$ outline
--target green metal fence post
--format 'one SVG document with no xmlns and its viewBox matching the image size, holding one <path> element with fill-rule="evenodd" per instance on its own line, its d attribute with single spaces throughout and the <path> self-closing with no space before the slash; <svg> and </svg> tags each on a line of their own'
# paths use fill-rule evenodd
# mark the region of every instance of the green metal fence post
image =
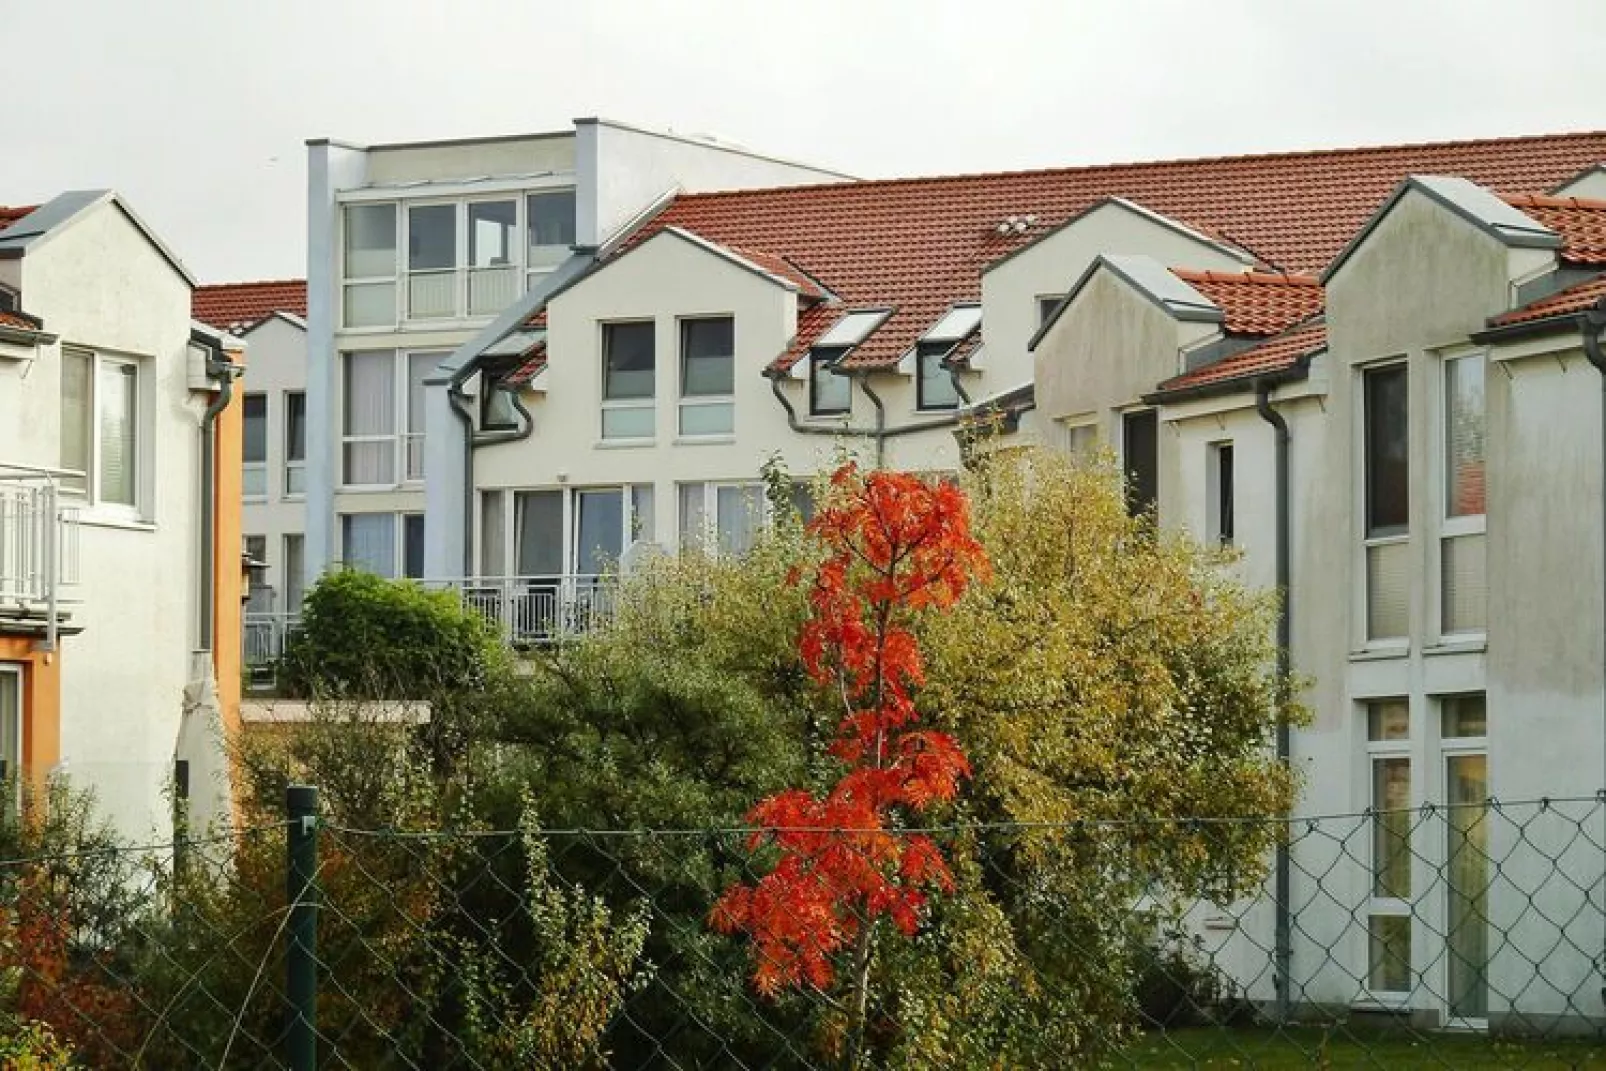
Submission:
<svg viewBox="0 0 1606 1071">
<path fill-rule="evenodd" d="M 316 884 L 318 792 L 314 786 L 289 785 L 286 794 L 286 813 L 289 821 L 287 843 L 287 898 L 288 912 L 286 960 L 287 966 L 288 1027 L 286 1033 L 286 1060 L 291 1071 L 315 1071 L 317 1060 L 317 963 L 316 958 L 317 902 Z"/>
</svg>

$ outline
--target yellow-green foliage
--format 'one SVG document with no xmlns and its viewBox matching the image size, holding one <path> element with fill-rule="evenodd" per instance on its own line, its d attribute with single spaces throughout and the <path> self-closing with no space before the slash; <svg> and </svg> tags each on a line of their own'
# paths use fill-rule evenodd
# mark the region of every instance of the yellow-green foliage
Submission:
<svg viewBox="0 0 1606 1071">
<path fill-rule="evenodd" d="M 8 1071 L 68 1071 L 75 1066 L 71 1047 L 58 1040 L 49 1026 L 41 1022 L 28 1022 L 0 1027 L 0 1067 Z"/>
</svg>

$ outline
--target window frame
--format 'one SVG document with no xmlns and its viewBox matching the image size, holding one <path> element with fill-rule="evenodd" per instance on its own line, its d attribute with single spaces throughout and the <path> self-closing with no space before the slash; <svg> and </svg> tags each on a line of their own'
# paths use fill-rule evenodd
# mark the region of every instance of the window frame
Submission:
<svg viewBox="0 0 1606 1071">
<path fill-rule="evenodd" d="M 676 333 L 678 350 L 676 363 L 677 393 L 676 438 L 695 441 L 729 441 L 735 434 L 736 398 L 736 355 L 738 347 L 735 315 L 728 314 L 701 314 L 676 318 Z M 729 392 L 722 394 L 688 394 L 687 387 L 688 338 L 692 324 L 724 321 L 730 323 L 731 343 L 729 356 L 731 388 Z M 729 426 L 722 430 L 706 432 L 686 432 L 685 427 L 685 416 L 687 409 L 713 408 L 726 407 L 729 413 Z"/>
<path fill-rule="evenodd" d="M 736 490 L 751 496 L 757 507 L 757 526 L 751 534 L 755 538 L 773 522 L 772 509 L 762 481 L 754 479 L 679 480 L 675 484 L 675 529 L 676 547 L 680 551 L 694 550 L 712 556 L 722 556 L 731 552 L 724 549 L 722 536 L 718 526 L 719 493 L 721 489 Z M 695 533 L 688 531 L 688 517 L 685 508 L 687 488 L 701 487 L 701 530 Z"/>
<path fill-rule="evenodd" d="M 1416 740 L 1414 706 L 1407 695 L 1369 698 L 1359 702 L 1364 759 L 1362 770 L 1368 823 L 1366 831 L 1367 862 L 1363 870 L 1364 886 L 1363 913 L 1366 923 L 1362 933 L 1363 990 L 1368 1003 L 1384 1007 L 1405 1007 L 1420 984 L 1417 970 L 1418 950 L 1415 904 L 1419 882 L 1416 851 L 1412 842 L 1414 829 L 1408 816 L 1406 828 L 1406 888 L 1403 896 L 1379 894 L 1378 813 L 1384 810 L 1377 798 L 1377 776 L 1380 763 L 1404 761 L 1407 780 L 1407 815 L 1419 808 L 1422 788 L 1414 748 Z M 1373 919 L 1406 918 L 1408 929 L 1408 982 L 1404 989 L 1387 989 L 1374 986 L 1371 944 Z M 1405 709 L 1406 734 L 1403 738 L 1374 739 L 1370 724 L 1375 710 L 1396 705 Z"/>
<path fill-rule="evenodd" d="M 1412 541 L 1410 527 L 1412 470 L 1410 461 L 1412 425 L 1410 399 L 1412 378 L 1410 361 L 1407 355 L 1397 355 L 1359 366 L 1355 370 L 1355 382 L 1360 404 L 1356 407 L 1355 428 L 1356 515 L 1359 547 L 1356 594 L 1358 610 L 1356 617 L 1360 649 L 1371 651 L 1404 651 L 1409 649 L 1411 637 L 1410 591 L 1406 592 L 1406 618 L 1402 634 L 1376 637 L 1372 632 L 1371 564 L 1374 552 L 1380 548 L 1401 546 L 1408 548 Z M 1371 521 L 1370 395 L 1367 378 L 1375 373 L 1397 369 L 1404 373 L 1406 426 L 1406 521 L 1402 530 L 1373 531 Z"/>
<path fill-rule="evenodd" d="M 1433 633 L 1441 643 L 1476 643 L 1487 635 L 1488 610 L 1486 600 L 1483 626 L 1456 630 L 1446 627 L 1446 588 L 1444 574 L 1446 545 L 1454 540 L 1481 536 L 1487 554 L 1487 491 L 1488 469 L 1487 429 L 1489 355 L 1485 349 L 1444 352 L 1437 361 L 1438 371 L 1433 426 L 1434 430 L 1430 464 L 1436 474 L 1432 501 L 1438 530 L 1431 542 L 1433 559 L 1430 570 L 1431 614 Z M 1483 477 L 1485 484 L 1484 512 L 1451 517 L 1450 434 L 1451 402 L 1449 383 L 1451 365 L 1463 361 L 1482 361 L 1484 382 Z"/>
<path fill-rule="evenodd" d="M 636 445 L 650 444 L 656 441 L 658 428 L 657 405 L 659 380 L 658 369 L 658 333 L 656 319 L 638 317 L 598 320 L 598 355 L 599 439 L 611 445 L 621 444 Z M 615 399 L 609 397 L 609 373 L 611 329 L 630 325 L 647 325 L 652 343 L 652 389 L 650 395 Z M 622 411 L 646 411 L 652 416 L 651 429 L 646 435 L 608 435 L 607 413 Z"/>
<path fill-rule="evenodd" d="M 355 349 L 340 351 L 341 365 L 338 402 L 340 446 L 339 492 L 385 491 L 419 486 L 425 479 L 422 449 L 426 430 L 413 427 L 411 400 L 411 365 L 414 357 L 434 358 L 437 362 L 450 355 L 450 349 L 423 348 Z M 391 432 L 383 434 L 351 435 L 346 431 L 346 399 L 348 379 L 344 362 L 355 354 L 389 353 L 392 357 Z M 345 451 L 348 445 L 365 443 L 390 443 L 392 482 L 358 484 L 348 482 Z M 409 463 L 415 442 L 419 447 L 419 465 L 416 475 L 410 475 Z"/>
<path fill-rule="evenodd" d="M 914 356 L 916 395 L 916 410 L 922 412 L 952 412 L 959 408 L 962 402 L 957 390 L 952 388 L 950 371 L 942 364 L 958 345 L 956 341 L 923 341 L 917 343 Z M 925 387 L 926 376 L 922 365 L 934 359 L 938 370 L 949 382 L 954 395 L 950 403 L 933 403 L 926 398 Z"/>
<path fill-rule="evenodd" d="M 28 752 L 30 723 L 27 692 L 23 664 L 16 662 L 0 663 L 0 692 L 10 696 L 13 701 L 16 720 L 15 733 L 15 755 L 0 753 L 0 763 L 4 763 L 4 773 L 12 779 L 13 790 L 8 793 L 0 808 L 7 818 L 14 818 L 21 811 L 23 788 L 23 758 Z M 5 716 L 4 706 L 0 706 L 0 718 Z M 3 739 L 3 728 L 0 728 L 0 739 Z"/>
<path fill-rule="evenodd" d="M 1032 334 L 1041 329 L 1058 306 L 1065 298 L 1065 294 L 1039 294 L 1034 296 L 1034 307 L 1037 313 L 1032 329 Z"/>
<path fill-rule="evenodd" d="M 853 377 L 836 373 L 832 370 L 847 354 L 852 347 L 814 347 L 809 354 L 809 416 L 817 418 L 833 418 L 851 415 L 853 399 Z M 840 407 L 822 407 L 819 397 L 822 369 L 824 374 L 835 375 L 846 382 L 846 399 Z"/>
<path fill-rule="evenodd" d="M 1123 494 L 1128 515 L 1134 517 L 1151 515 L 1158 524 L 1161 487 L 1161 462 L 1160 453 L 1162 426 L 1159 410 L 1152 407 L 1136 407 L 1120 412 L 1121 448 L 1120 462 L 1123 482 Z M 1139 417 L 1153 420 L 1153 479 L 1152 498 L 1147 504 L 1149 508 L 1136 510 L 1132 489 L 1132 470 L 1129 466 L 1130 440 L 1130 427 Z"/>
<path fill-rule="evenodd" d="M 242 456 L 242 500 L 249 503 L 261 503 L 267 501 L 270 496 L 268 476 L 271 447 L 269 432 L 271 425 L 269 392 L 253 391 L 242 394 L 242 427 L 241 434 Z M 252 461 L 246 458 L 246 445 L 249 439 L 249 406 L 254 401 L 260 402 L 262 410 L 261 417 L 262 455 L 260 460 Z M 252 473 L 257 476 L 260 490 L 253 492 L 250 487 Z"/>
<path fill-rule="evenodd" d="M 1207 535 L 1209 542 L 1218 547 L 1231 547 L 1236 545 L 1236 492 L 1237 482 L 1235 440 L 1225 439 L 1207 444 Z"/>
<path fill-rule="evenodd" d="M 154 431 L 149 426 L 153 408 L 147 394 L 151 382 L 147 359 L 141 356 L 74 344 L 64 343 L 60 351 L 64 360 L 68 357 L 87 360 L 89 370 L 85 420 L 85 443 L 86 463 L 81 487 L 71 477 L 60 482 L 62 495 L 84 502 L 90 513 L 86 520 L 100 519 L 114 523 L 150 523 L 150 478 L 153 465 Z M 130 459 L 134 469 L 131 483 L 132 503 L 111 501 L 105 498 L 101 468 L 104 444 L 101 432 L 101 373 L 107 366 L 133 369 Z"/>
<path fill-rule="evenodd" d="M 281 394 L 283 417 L 281 423 L 283 450 L 282 477 L 283 497 L 288 500 L 301 500 L 305 498 L 306 440 L 307 409 L 305 389 L 286 389 Z M 299 451 L 293 451 L 292 414 L 296 406 L 292 400 L 298 398 L 299 402 L 302 435 Z M 297 480 L 295 474 L 299 474 L 300 488 L 296 487 Z"/>
<path fill-rule="evenodd" d="M 340 332 L 384 332 L 394 330 L 402 318 L 401 304 L 402 252 L 404 246 L 402 200 L 371 201 L 367 199 L 339 202 L 338 225 L 338 272 L 340 299 L 338 323 Z M 354 208 L 377 208 L 387 206 L 392 210 L 393 242 L 391 274 L 381 276 L 351 276 L 347 274 L 348 250 L 348 212 Z M 392 301 L 392 316 L 387 322 L 379 324 L 351 325 L 347 321 L 347 313 L 350 306 L 348 294 L 353 286 L 375 286 L 386 283 L 390 286 Z"/>
<path fill-rule="evenodd" d="M 1442 968 L 1443 984 L 1435 989 L 1444 994 L 1443 1009 L 1448 1022 L 1465 1026 L 1484 1026 L 1487 1022 L 1487 1012 L 1481 1017 L 1455 1015 L 1451 1009 L 1451 899 L 1454 893 L 1448 875 L 1452 874 L 1454 862 L 1450 842 L 1453 828 L 1449 822 L 1454 815 L 1451 788 L 1451 765 L 1457 758 L 1482 757 L 1485 763 L 1485 778 L 1489 778 L 1491 762 L 1488 697 L 1486 691 L 1439 693 L 1431 697 L 1431 706 L 1436 716 L 1436 733 L 1439 745 L 1438 774 L 1444 780 L 1442 797 L 1446 819 L 1442 838 L 1434 850 L 1444 852 L 1441 872 L 1447 875 L 1444 881 L 1441 901 L 1444 913 Z M 1481 734 L 1451 735 L 1443 731 L 1451 703 L 1472 698 L 1482 699 L 1484 709 L 1484 728 Z M 1484 998 L 1486 1005 L 1490 996 L 1488 981 L 1491 953 L 1486 944 L 1484 965 Z M 1493 883 L 1493 874 L 1485 871 L 1485 897 Z M 1484 805 L 1482 820 L 1487 821 L 1489 807 Z M 1487 927 L 1490 920 L 1485 916 L 1482 923 Z"/>
</svg>

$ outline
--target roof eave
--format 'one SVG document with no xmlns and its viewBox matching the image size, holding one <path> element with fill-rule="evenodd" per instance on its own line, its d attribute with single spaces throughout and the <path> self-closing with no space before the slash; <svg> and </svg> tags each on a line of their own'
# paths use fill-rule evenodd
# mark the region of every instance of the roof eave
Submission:
<svg viewBox="0 0 1606 1071">
<path fill-rule="evenodd" d="M 1300 356 L 1287 368 L 1253 373 L 1172 390 L 1157 390 L 1142 396 L 1142 402 L 1150 405 L 1171 404 L 1227 395 L 1254 388 L 1256 384 L 1278 385 L 1308 378 L 1310 364 L 1316 353 Z"/>
<path fill-rule="evenodd" d="M 1567 313 L 1514 323 L 1492 326 L 1469 335 L 1470 340 L 1479 344 L 1493 344 L 1514 341 L 1568 331 L 1588 331 L 1587 310 Z"/>
</svg>

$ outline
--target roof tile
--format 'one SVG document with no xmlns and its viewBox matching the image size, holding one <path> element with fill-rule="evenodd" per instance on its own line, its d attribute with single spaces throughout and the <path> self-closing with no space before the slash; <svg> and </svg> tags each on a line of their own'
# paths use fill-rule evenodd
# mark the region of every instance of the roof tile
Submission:
<svg viewBox="0 0 1606 1071">
<path fill-rule="evenodd" d="M 1531 322 L 1582 313 L 1598 305 L 1606 307 L 1606 274 L 1603 274 L 1490 319 L 1491 326 L 1497 327 Z"/>
<path fill-rule="evenodd" d="M 34 211 L 39 206 L 8 206 L 0 205 L 0 230 L 4 229 Z"/>
<path fill-rule="evenodd" d="M 1324 292 L 1319 280 L 1312 276 L 1257 272 L 1239 273 L 1174 269 L 1172 273 L 1211 300 L 1224 314 L 1223 329 L 1230 334 L 1258 336 L 1273 335 L 1320 312 L 1323 306 Z"/>
<path fill-rule="evenodd" d="M 1205 365 L 1165 381 L 1155 390 L 1158 395 L 1237 382 L 1292 369 L 1301 361 L 1325 348 L 1327 340 L 1325 323 L 1317 321 L 1297 326 L 1256 345 L 1210 364 Z"/>
<path fill-rule="evenodd" d="M 192 295 L 192 314 L 194 318 L 213 327 L 239 334 L 277 312 L 284 312 L 305 318 L 307 310 L 307 289 L 305 280 L 273 280 L 209 285 L 197 287 Z"/>
<path fill-rule="evenodd" d="M 1505 197 L 1508 203 L 1560 235 L 1564 243 L 1559 258 L 1565 263 L 1577 266 L 1606 267 L 1606 200 L 1526 194 Z"/>
</svg>

